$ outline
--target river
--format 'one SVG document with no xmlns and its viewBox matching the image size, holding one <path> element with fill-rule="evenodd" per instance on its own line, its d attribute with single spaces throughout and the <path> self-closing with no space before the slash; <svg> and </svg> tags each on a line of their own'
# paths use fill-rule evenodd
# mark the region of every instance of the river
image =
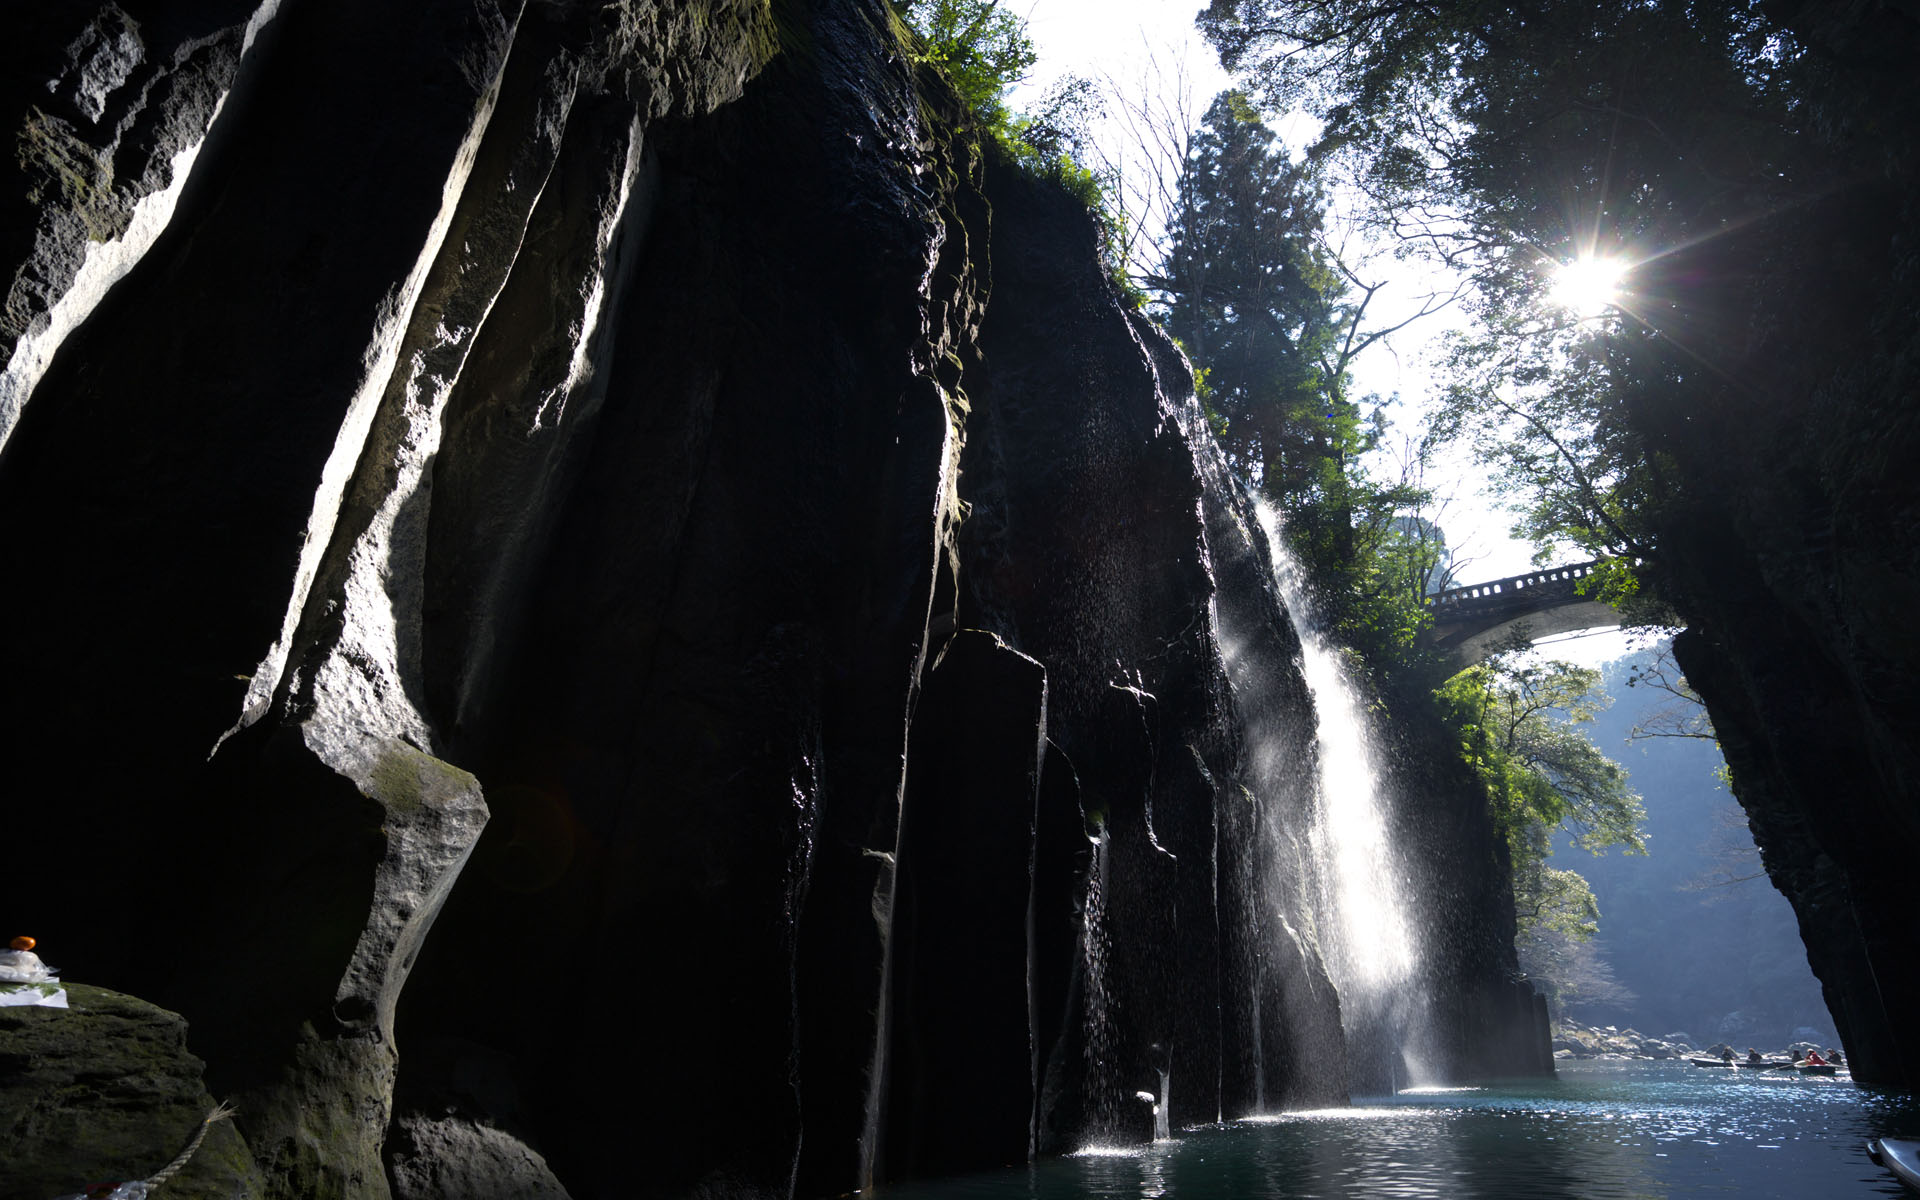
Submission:
<svg viewBox="0 0 1920 1200">
<path fill-rule="evenodd" d="M 1352 1108 L 1295 1113 L 1186 1130 L 1154 1146 L 1044 1160 L 1029 1167 L 879 1190 L 882 1200 L 1046 1200 L 1172 1197 L 1188 1200 L 1343 1197 L 1635 1200 L 1681 1196 L 1828 1198 L 1905 1196 L 1898 1181 L 1867 1159 L 1863 1142 L 1874 1135 L 1920 1137 L 1920 1102 L 1913 1096 L 1862 1088 L 1843 1078 L 1815 1079 L 1773 1072 L 1704 1070 L 1676 1062 L 1562 1062 L 1560 1078 L 1477 1088 L 1407 1091 L 1392 1097 L 1357 1100 Z"/>
</svg>

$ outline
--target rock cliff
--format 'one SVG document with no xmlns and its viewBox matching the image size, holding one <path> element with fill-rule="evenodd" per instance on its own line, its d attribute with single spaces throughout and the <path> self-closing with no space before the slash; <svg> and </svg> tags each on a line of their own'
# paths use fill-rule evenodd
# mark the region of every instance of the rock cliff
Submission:
<svg viewBox="0 0 1920 1200">
<path fill-rule="evenodd" d="M 1830 71 L 1808 97 L 1809 137 L 1857 180 L 1680 266 L 1702 278 L 1743 281 L 1735 314 L 1699 348 L 1727 382 L 1686 403 L 1648 403 L 1631 418 L 1672 474 L 1674 499 L 1662 522 L 1657 582 L 1690 627 L 1673 643 L 1676 657 L 1705 701 L 1770 876 L 1794 906 L 1807 953 L 1858 1080 L 1920 1087 L 1920 1045 L 1910 1015 L 1920 1008 L 1920 945 L 1913 922 L 1912 849 L 1920 840 L 1920 644 L 1913 610 L 1920 593 L 1920 500 L 1911 467 L 1919 453 L 1920 259 L 1915 252 L 1917 167 L 1912 131 L 1920 126 L 1920 91 L 1909 65 L 1920 48 L 1920 26 L 1908 12 L 1822 1 L 1780 8 L 1782 16 Z M 1788 262 L 1790 285 L 1749 283 L 1756 262 L 1778 272 Z"/>
<path fill-rule="evenodd" d="M 6 181 L 10 417 L 0 457 L 6 744 L 21 799 L 10 834 L 37 868 L 10 878 L 4 906 L 68 971 L 178 1008 L 274 1197 L 471 1196 L 480 1161 L 501 1195 L 818 1195 L 1152 1133 L 1137 1092 L 1171 1093 L 1175 1123 L 1345 1098 L 1341 1072 L 1291 1067 L 1343 1042 L 1301 857 L 1313 786 L 1312 712 L 1258 527 L 1198 425 L 1185 362 L 1106 282 L 1093 218 L 974 135 L 880 0 L 274 2 L 43 6 L 8 52 L 20 174 Z M 1507 1068 L 1501 1038 L 1543 1042 L 1506 950 L 1447 973 L 1440 1003 L 1464 1015 L 1490 987 L 1512 1017 L 1460 1023 L 1455 1070 Z M 1510 942 L 1510 914 L 1477 902 L 1446 905 L 1444 924 Z M 1470 812 L 1448 827 L 1479 850 Z"/>
</svg>

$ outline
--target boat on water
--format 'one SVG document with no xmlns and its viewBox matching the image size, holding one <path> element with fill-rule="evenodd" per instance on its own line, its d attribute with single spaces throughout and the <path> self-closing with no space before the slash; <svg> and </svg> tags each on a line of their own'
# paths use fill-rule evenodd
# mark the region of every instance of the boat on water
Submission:
<svg viewBox="0 0 1920 1200">
<path fill-rule="evenodd" d="M 1801 1075 L 1814 1075 L 1831 1076 L 1837 1074 L 1837 1067 L 1832 1064 L 1799 1065 L 1797 1069 Z"/>
<path fill-rule="evenodd" d="M 1881 1138 L 1867 1142 L 1867 1151 L 1872 1160 L 1888 1169 L 1913 1191 L 1920 1192 L 1920 1141 L 1901 1139 Z"/>
<path fill-rule="evenodd" d="M 1790 1060 L 1763 1060 L 1759 1061 L 1741 1060 L 1729 1060 L 1710 1058 L 1691 1057 L 1687 1060 L 1694 1066 L 1709 1068 L 1733 1068 L 1757 1070 L 1771 1070 L 1792 1069 L 1797 1065 Z"/>
</svg>

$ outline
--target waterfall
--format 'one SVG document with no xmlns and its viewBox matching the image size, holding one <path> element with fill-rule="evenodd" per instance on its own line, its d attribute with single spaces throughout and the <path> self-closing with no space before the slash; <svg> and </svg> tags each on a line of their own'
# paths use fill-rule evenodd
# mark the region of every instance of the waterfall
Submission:
<svg viewBox="0 0 1920 1200">
<path fill-rule="evenodd" d="M 1154 1107 L 1155 1125 L 1155 1140 L 1166 1141 L 1171 1138 L 1170 1115 L 1170 1069 L 1159 1069 L 1160 1091 Z"/>
<path fill-rule="evenodd" d="M 1375 765 L 1368 722 L 1338 646 L 1329 638 L 1303 568 L 1286 544 L 1278 514 L 1263 501 L 1255 506 L 1269 545 L 1274 578 L 1301 640 L 1303 673 L 1313 698 L 1319 766 L 1317 802 L 1308 844 L 1317 870 L 1318 910 L 1332 918 L 1322 922 L 1322 951 L 1340 997 L 1351 1062 L 1359 1078 L 1385 1078 L 1391 1086 L 1399 1081 L 1401 1059 L 1413 1070 L 1414 1034 L 1422 1021 L 1415 986 L 1419 964 L 1402 885 L 1404 873 L 1388 830 L 1388 812 Z"/>
<path fill-rule="evenodd" d="M 1113 1026 L 1108 974 L 1110 947 L 1106 913 L 1106 895 L 1109 866 L 1109 837 L 1104 825 L 1095 839 L 1088 876 L 1083 938 L 1086 1093 L 1088 1104 L 1088 1131 L 1094 1144 L 1111 1141 L 1120 1129 L 1120 1114 L 1117 1104 L 1122 1089 L 1116 1056 L 1116 1034 Z"/>
</svg>

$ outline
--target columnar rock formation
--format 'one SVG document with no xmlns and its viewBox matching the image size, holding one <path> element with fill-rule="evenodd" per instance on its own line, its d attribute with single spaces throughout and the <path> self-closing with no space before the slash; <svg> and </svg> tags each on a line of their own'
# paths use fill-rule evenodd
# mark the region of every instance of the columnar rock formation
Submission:
<svg viewBox="0 0 1920 1200">
<path fill-rule="evenodd" d="M 1175 1122 L 1345 1097 L 1339 1070 L 1292 1071 L 1342 1038 L 1299 856 L 1312 790 L 1311 714 L 1258 530 L 1197 424 L 1186 364 L 1107 284 L 1090 215 L 972 136 L 881 0 L 205 4 L 200 22 L 131 1 L 37 8 L 5 74 L 26 149 L 7 200 L 10 435 L 0 455 L 6 736 L 18 800 L 9 832 L 37 873 L 9 876 L 5 907 L 70 973 L 178 1008 L 275 1196 L 472 1195 L 473 1162 L 502 1163 L 502 1195 L 819 1195 L 1151 1132 L 1135 1094 L 1172 1073 Z M 1443 929 L 1494 946 L 1436 973 L 1454 1070 L 1496 1065 L 1502 1036 L 1545 1042 L 1509 973 L 1511 913 L 1481 901 L 1441 904 Z M 1497 858 L 1482 813 L 1441 808 L 1449 853 Z M 1485 995 L 1516 997 L 1514 1021 L 1473 1025 Z"/>
</svg>

